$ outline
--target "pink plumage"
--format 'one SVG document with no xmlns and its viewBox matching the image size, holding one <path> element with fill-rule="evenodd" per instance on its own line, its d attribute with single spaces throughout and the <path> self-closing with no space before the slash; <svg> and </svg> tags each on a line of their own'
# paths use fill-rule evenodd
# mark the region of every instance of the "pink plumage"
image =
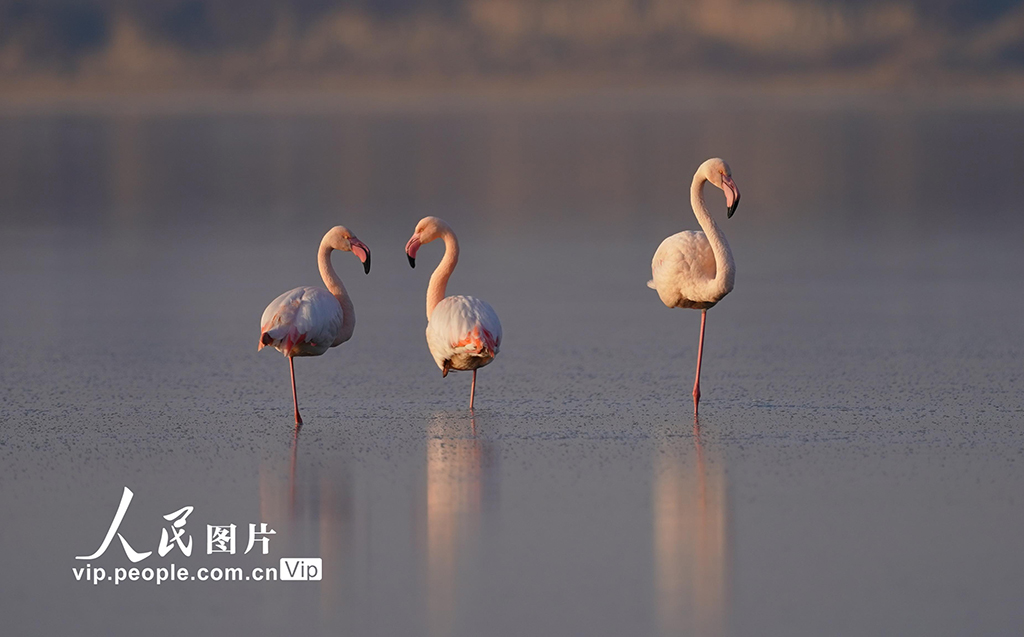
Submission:
<svg viewBox="0 0 1024 637">
<path fill-rule="evenodd" d="M 428 347 L 438 367 L 444 371 L 444 361 L 451 361 L 450 369 L 458 370 L 474 370 L 489 364 L 499 352 L 502 336 L 502 330 L 499 319 L 491 306 L 485 302 L 470 296 L 449 296 L 439 302 L 432 312 L 426 331 Z"/>
<path fill-rule="evenodd" d="M 286 356 L 311 356 L 323 354 L 333 345 L 344 323 L 344 310 L 336 297 L 323 288 L 300 287 L 282 294 L 267 307 L 261 320 L 261 337 L 259 349 L 265 346 L 272 346 Z"/>
</svg>

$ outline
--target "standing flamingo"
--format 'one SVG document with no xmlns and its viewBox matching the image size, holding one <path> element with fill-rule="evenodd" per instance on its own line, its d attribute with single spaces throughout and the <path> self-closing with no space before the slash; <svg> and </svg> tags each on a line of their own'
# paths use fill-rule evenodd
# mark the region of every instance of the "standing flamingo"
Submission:
<svg viewBox="0 0 1024 637">
<path fill-rule="evenodd" d="M 469 296 L 445 296 L 447 283 L 458 261 L 460 244 L 450 226 L 444 221 L 435 217 L 426 217 L 420 220 L 406 247 L 406 253 L 410 264 L 414 269 L 416 253 L 422 245 L 443 237 L 446 247 L 444 257 L 430 278 L 426 296 L 426 313 L 428 321 L 426 336 L 428 347 L 444 378 L 452 370 L 473 370 L 473 375 L 470 396 L 470 409 L 473 410 L 477 369 L 490 363 L 498 353 L 502 338 L 502 328 L 496 313 L 488 303 Z"/>
<path fill-rule="evenodd" d="M 735 264 L 727 241 L 705 206 L 703 193 L 704 183 L 708 180 L 726 194 L 727 217 L 731 218 L 740 200 L 740 194 L 731 176 L 730 168 L 723 159 L 713 158 L 704 162 L 695 173 L 691 187 L 691 204 L 695 215 L 703 231 L 684 231 L 666 238 L 657 249 L 652 262 L 652 280 L 648 282 L 648 287 L 655 289 L 666 306 L 698 309 L 702 310 L 695 383 L 693 390 L 694 414 L 696 418 L 700 396 L 699 380 L 707 309 L 712 307 L 734 288 Z"/>
<path fill-rule="evenodd" d="M 343 284 L 331 264 L 331 253 L 335 249 L 354 253 L 363 264 L 365 274 L 370 272 L 370 250 L 343 226 L 335 226 L 324 235 L 318 251 L 319 270 L 327 289 L 309 286 L 299 287 L 282 294 L 267 306 L 261 318 L 261 333 L 258 351 L 269 344 L 289 358 L 296 425 L 302 424 L 297 402 L 294 368 L 294 356 L 319 356 L 329 349 L 349 340 L 353 334 L 355 323 L 354 307 Z"/>
</svg>

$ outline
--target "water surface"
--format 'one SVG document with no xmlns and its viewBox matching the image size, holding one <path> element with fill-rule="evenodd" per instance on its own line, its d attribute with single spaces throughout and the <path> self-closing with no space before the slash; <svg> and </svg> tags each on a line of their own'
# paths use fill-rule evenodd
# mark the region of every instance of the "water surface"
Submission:
<svg viewBox="0 0 1024 637">
<path fill-rule="evenodd" d="M 725 126 L 711 109 L 660 106 L 606 110 L 476 108 L 450 113 L 6 117 L 0 120 L 0 415 L 0 505 L 8 512 L 0 539 L 0 608 L 11 633 L 232 634 L 619 635 L 1007 634 L 1024 622 L 1022 378 L 1024 260 L 1019 248 L 1021 112 L 912 108 L 732 107 Z M 729 159 L 744 199 L 734 219 L 722 221 L 739 265 L 736 290 L 708 314 L 701 419 L 695 428 L 690 399 L 700 314 L 664 308 L 646 286 L 650 257 L 664 235 L 696 225 L 685 204 L 692 170 L 712 154 Z M 333 260 L 356 302 L 357 326 L 352 342 L 296 365 L 305 428 L 293 431 L 287 364 L 277 352 L 256 352 L 259 314 L 280 291 L 318 281 L 314 251 L 325 228 L 347 224 L 374 252 L 369 277 L 349 254 Z M 462 237 L 462 257 L 449 291 L 478 295 L 494 305 L 506 331 L 501 356 L 480 373 L 476 414 L 467 411 L 469 375 L 440 376 L 423 342 L 423 294 L 441 246 L 425 246 L 413 271 L 400 252 L 418 217 L 445 215 Z M 137 551 L 156 551 L 166 515 L 189 504 L 194 553 L 152 554 L 140 566 L 273 567 L 281 557 L 323 557 L 322 582 L 84 583 L 71 574 L 107 531 L 124 485 L 136 494 L 120 530 Z M 237 555 L 206 555 L 206 524 L 239 526 Z M 243 554 L 249 522 L 274 528 L 269 555 Z M 131 567 L 117 539 L 93 566 Z"/>
</svg>

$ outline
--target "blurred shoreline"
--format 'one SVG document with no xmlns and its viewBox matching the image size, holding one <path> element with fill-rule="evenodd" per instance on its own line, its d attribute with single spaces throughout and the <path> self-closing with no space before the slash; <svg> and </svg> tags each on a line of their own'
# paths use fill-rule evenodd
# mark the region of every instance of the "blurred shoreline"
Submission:
<svg viewBox="0 0 1024 637">
<path fill-rule="evenodd" d="M 855 3 L 839 0 L 338 0 L 158 0 L 83 0 L 71 6 L 38 1 L 0 0 L 0 113 L 65 112 L 348 112 L 572 106 L 628 109 L 716 105 L 723 102 L 839 108 L 912 105 L 924 107 L 1019 106 L 1024 99 L 1024 2 L 948 0 L 939 6 L 918 0 Z"/>
<path fill-rule="evenodd" d="M 667 78 L 663 81 L 609 81 L 607 77 L 536 78 L 528 81 L 497 80 L 429 82 L 423 81 L 355 81 L 325 88 L 295 87 L 268 87 L 235 89 L 219 86 L 148 88 L 117 87 L 108 89 L 47 83 L 11 88 L 0 84 L 0 117 L 72 113 L 105 115 L 169 115 L 195 113 L 256 114 L 410 113 L 541 110 L 608 111 L 612 112 L 729 109 L 887 110 L 891 109 L 956 110 L 1024 108 L 1024 77 L 1004 78 L 998 81 L 968 81 L 955 85 L 883 86 L 836 81 L 715 81 L 704 78 Z"/>
</svg>

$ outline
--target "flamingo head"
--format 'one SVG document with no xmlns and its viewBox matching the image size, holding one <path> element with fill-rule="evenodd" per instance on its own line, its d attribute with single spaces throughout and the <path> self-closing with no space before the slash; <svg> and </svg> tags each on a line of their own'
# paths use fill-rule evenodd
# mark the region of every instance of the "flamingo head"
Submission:
<svg viewBox="0 0 1024 637">
<path fill-rule="evenodd" d="M 343 226 L 336 226 L 330 230 L 324 238 L 323 243 L 328 244 L 331 248 L 339 250 L 353 253 L 359 258 L 363 265 L 364 273 L 369 273 L 371 264 L 370 251 L 367 245 L 362 242 L 346 228 Z"/>
<path fill-rule="evenodd" d="M 740 194 L 738 189 L 732 178 L 730 169 L 727 163 L 723 160 L 719 158 L 713 158 L 704 162 L 698 172 L 714 185 L 723 190 L 726 198 L 727 210 L 727 218 L 731 218 L 738 206 L 740 199 Z"/>
<path fill-rule="evenodd" d="M 413 234 L 407 243 L 406 250 L 405 250 L 411 267 L 415 268 L 415 260 L 417 252 L 421 245 L 431 242 L 443 236 L 446 231 L 450 232 L 450 226 L 444 221 L 436 217 L 428 216 L 419 221 Z"/>
</svg>

